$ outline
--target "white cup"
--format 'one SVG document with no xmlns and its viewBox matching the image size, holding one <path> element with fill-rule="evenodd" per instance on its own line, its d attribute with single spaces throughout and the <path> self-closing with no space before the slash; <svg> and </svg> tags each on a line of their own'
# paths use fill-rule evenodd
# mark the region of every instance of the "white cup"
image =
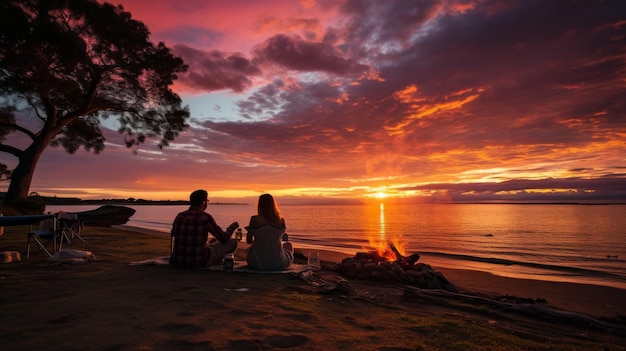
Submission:
<svg viewBox="0 0 626 351">
<path fill-rule="evenodd" d="M 319 271 L 321 268 L 321 263 L 319 257 L 319 252 L 315 251 L 310 251 L 308 255 L 308 260 L 307 264 L 308 268 L 312 270 L 313 271 Z"/>
</svg>

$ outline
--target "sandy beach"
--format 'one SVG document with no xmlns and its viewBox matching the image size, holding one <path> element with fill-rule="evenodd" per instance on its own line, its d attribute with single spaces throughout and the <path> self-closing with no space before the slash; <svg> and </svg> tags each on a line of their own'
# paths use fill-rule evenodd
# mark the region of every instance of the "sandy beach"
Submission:
<svg viewBox="0 0 626 351">
<path fill-rule="evenodd" d="M 476 271 L 432 268 L 443 273 L 459 290 L 457 294 L 416 289 L 399 283 L 344 280 L 332 268 L 346 255 L 327 251 L 319 252 L 324 268 L 313 277 L 326 284 L 320 287 L 304 279 L 302 274 L 257 274 L 202 270 L 196 271 L 177 270 L 165 265 L 131 265 L 131 263 L 165 256 L 169 251 L 169 237 L 127 227 L 115 228 L 88 227 L 81 232 L 88 244 L 77 243 L 69 248 L 92 251 L 97 259 L 79 264 L 50 262 L 42 253 L 26 261 L 0 264 L 0 350 L 9 350 L 227 350 L 520 350 L 626 350 L 626 291 L 609 287 L 507 278 Z M 26 246 L 26 227 L 7 227 L 0 241 L 2 251 L 24 251 Z M 247 244 L 241 244 L 235 257 L 244 261 Z M 296 263 L 304 264 L 307 250 L 300 250 Z"/>
</svg>

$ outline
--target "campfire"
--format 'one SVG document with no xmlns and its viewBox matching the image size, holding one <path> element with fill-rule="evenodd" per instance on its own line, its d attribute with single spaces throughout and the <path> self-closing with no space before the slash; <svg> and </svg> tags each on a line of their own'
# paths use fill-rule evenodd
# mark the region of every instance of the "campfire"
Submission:
<svg viewBox="0 0 626 351">
<path fill-rule="evenodd" d="M 453 292 L 457 291 L 454 285 L 447 280 L 442 273 L 435 271 L 430 265 L 423 263 L 417 263 L 421 256 L 417 253 L 406 256 L 402 255 L 393 243 L 388 243 L 388 249 L 382 250 L 374 250 L 366 252 L 357 252 L 355 256 L 343 259 L 342 262 L 337 264 L 336 271 L 345 277 L 351 279 L 381 281 L 392 281 L 401 282 L 421 288 L 428 289 L 441 289 Z"/>
</svg>

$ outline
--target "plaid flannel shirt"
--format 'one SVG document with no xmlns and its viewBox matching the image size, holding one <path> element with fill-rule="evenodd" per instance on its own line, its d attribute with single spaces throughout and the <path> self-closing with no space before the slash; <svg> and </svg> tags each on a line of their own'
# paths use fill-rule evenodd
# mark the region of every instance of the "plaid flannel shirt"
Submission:
<svg viewBox="0 0 626 351">
<path fill-rule="evenodd" d="M 231 235 L 218 226 L 213 217 L 198 207 L 191 206 L 189 209 L 178 214 L 175 219 L 172 226 L 171 234 L 174 238 L 174 246 L 170 260 L 171 265 L 178 268 L 204 268 L 207 262 L 209 251 L 206 245 L 209 233 L 221 242 L 227 242 Z"/>
</svg>

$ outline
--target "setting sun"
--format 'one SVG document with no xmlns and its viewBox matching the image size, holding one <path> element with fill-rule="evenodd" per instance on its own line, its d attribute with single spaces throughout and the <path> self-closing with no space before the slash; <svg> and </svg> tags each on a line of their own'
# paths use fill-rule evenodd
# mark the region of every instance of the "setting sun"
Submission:
<svg viewBox="0 0 626 351">
<path fill-rule="evenodd" d="M 383 199 L 387 197 L 388 195 L 385 193 L 381 191 L 382 192 L 378 192 L 373 196 L 379 199 Z"/>
</svg>

